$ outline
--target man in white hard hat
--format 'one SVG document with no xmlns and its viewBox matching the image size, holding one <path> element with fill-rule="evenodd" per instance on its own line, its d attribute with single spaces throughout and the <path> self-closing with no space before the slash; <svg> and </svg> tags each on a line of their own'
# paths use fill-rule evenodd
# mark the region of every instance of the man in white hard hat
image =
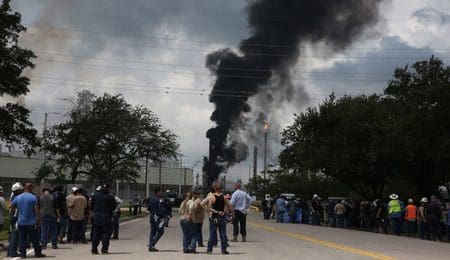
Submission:
<svg viewBox="0 0 450 260">
<path fill-rule="evenodd" d="M 71 193 L 66 196 L 66 200 L 67 212 L 68 220 L 67 239 L 67 243 L 71 243 L 72 241 L 72 236 L 73 222 L 72 224 L 69 218 L 70 214 L 71 216 L 71 211 L 73 206 L 74 198 L 74 193 L 79 189 L 77 186 L 73 186 L 71 189 Z"/>
<path fill-rule="evenodd" d="M 17 250 L 18 248 L 19 236 L 16 226 L 17 220 L 18 218 L 17 213 L 18 213 L 16 209 L 11 208 L 10 213 L 10 231 L 8 241 L 9 242 L 7 252 L 7 257 L 17 257 L 18 255 Z M 22 184 L 17 182 L 17 183 L 13 184 L 11 189 L 12 191 L 10 199 L 10 201 L 12 201 L 19 195 L 23 192 L 23 188 Z"/>
<path fill-rule="evenodd" d="M 394 193 L 389 196 L 390 200 L 391 199 L 388 204 L 388 213 L 391 220 L 392 227 L 395 234 L 399 236 L 400 236 L 402 231 L 401 224 L 401 215 L 403 210 L 403 206 L 401 202 L 397 199 L 400 197 L 396 194 Z"/>
<path fill-rule="evenodd" d="M 418 211 L 418 217 L 419 233 L 420 239 L 424 240 L 425 238 L 428 240 L 430 240 L 430 235 L 428 227 L 427 207 L 428 199 L 425 197 L 423 197 L 420 201 L 420 205 Z"/>
</svg>

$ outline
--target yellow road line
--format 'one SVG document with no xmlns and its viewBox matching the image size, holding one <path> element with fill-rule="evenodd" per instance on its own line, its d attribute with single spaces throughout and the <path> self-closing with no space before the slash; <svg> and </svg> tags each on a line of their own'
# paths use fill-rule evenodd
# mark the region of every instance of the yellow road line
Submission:
<svg viewBox="0 0 450 260">
<path fill-rule="evenodd" d="M 305 235 L 288 232 L 272 227 L 252 222 L 248 222 L 249 225 L 268 231 L 279 234 L 310 242 L 324 246 L 328 247 L 361 255 L 370 257 L 374 259 L 387 260 L 394 260 L 395 258 L 390 257 L 377 253 L 361 249 L 351 247 L 331 242 L 314 238 L 314 237 L 305 236 Z"/>
</svg>

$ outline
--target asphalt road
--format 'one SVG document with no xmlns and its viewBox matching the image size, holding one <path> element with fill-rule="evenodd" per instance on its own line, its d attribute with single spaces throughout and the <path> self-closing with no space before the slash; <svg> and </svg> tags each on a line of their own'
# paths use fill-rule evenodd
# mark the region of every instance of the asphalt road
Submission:
<svg viewBox="0 0 450 260">
<path fill-rule="evenodd" d="M 205 254 L 206 248 L 198 248 L 199 254 L 195 255 L 182 253 L 181 240 L 181 234 L 177 215 L 171 220 L 171 224 L 157 246 L 161 250 L 157 252 L 148 252 L 146 245 L 148 240 L 149 226 L 148 217 L 134 220 L 121 224 L 120 240 L 112 240 L 110 248 L 111 254 L 94 256 L 90 254 L 90 245 L 60 245 L 60 249 L 44 251 L 48 256 L 55 259 L 118 259 L 122 260 L 129 259 L 232 259 L 320 259 L 428 259 L 450 259 L 450 243 L 440 243 L 408 238 L 377 234 L 373 233 L 296 224 L 278 224 L 271 221 L 263 221 L 257 214 L 250 214 L 248 220 L 248 229 L 247 242 L 232 243 L 229 249 L 230 255 L 220 255 L 220 249 L 215 248 L 212 256 Z M 204 228 L 204 238 L 207 239 L 207 222 Z M 228 235 L 231 239 L 232 225 L 228 229 Z"/>
</svg>

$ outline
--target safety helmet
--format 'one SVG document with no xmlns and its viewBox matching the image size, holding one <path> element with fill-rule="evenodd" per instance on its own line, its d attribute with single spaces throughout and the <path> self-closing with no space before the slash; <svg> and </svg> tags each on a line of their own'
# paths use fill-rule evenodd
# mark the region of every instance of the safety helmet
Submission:
<svg viewBox="0 0 450 260">
<path fill-rule="evenodd" d="M 428 203 L 428 199 L 425 197 L 423 197 L 420 202 L 424 203 Z"/>
<path fill-rule="evenodd" d="M 23 187 L 21 183 L 17 182 L 13 184 L 11 189 L 13 192 L 21 190 L 23 190 Z"/>
</svg>

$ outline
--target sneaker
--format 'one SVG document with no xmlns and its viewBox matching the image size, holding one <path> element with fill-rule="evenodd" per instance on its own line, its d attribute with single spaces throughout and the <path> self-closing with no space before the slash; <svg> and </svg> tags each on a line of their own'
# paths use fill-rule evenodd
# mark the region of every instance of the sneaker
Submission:
<svg viewBox="0 0 450 260">
<path fill-rule="evenodd" d="M 109 251 L 102 251 L 102 254 L 110 254 Z"/>
<path fill-rule="evenodd" d="M 99 254 L 98 250 L 91 250 L 91 253 L 94 255 L 98 255 Z"/>
<path fill-rule="evenodd" d="M 230 253 L 227 251 L 222 251 L 222 254 L 226 255 Z"/>
<path fill-rule="evenodd" d="M 159 250 L 154 247 L 149 247 L 148 251 L 149 249 L 149 252 L 158 252 Z"/>
</svg>

